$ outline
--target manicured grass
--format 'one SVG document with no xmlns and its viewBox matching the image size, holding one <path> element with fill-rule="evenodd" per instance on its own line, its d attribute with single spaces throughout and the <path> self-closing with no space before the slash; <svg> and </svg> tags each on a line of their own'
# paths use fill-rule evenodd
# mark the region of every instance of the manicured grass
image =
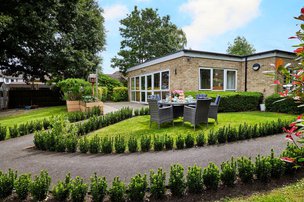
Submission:
<svg viewBox="0 0 304 202">
<path fill-rule="evenodd" d="M 3 126 L 13 126 L 17 124 L 25 123 L 29 121 L 32 121 L 41 119 L 48 118 L 52 116 L 62 115 L 67 113 L 66 106 L 57 106 L 53 107 L 49 107 L 36 109 L 30 110 L 20 110 L 20 112 L 15 113 L 11 115 L 5 116 L 1 116 L 0 119 L 0 124 Z"/>
<path fill-rule="evenodd" d="M 303 193 L 304 187 L 304 179 L 301 179 L 300 181 L 282 188 L 278 188 L 266 193 L 257 193 L 249 197 L 231 199 L 227 201 L 236 202 L 250 201 L 253 202 L 278 202 L 295 201 L 295 202 L 299 201 L 299 202 L 304 200 L 304 191 Z"/>
<path fill-rule="evenodd" d="M 184 127 L 182 123 L 182 119 L 176 120 L 174 128 L 170 123 L 163 124 L 159 130 L 156 123 L 152 123 L 152 128 L 149 127 L 149 122 L 150 118 L 147 114 L 147 116 L 141 116 L 132 118 L 110 126 L 101 129 L 93 132 L 90 134 L 97 134 L 101 136 L 110 136 L 108 137 L 119 135 L 127 137 L 132 136 L 138 137 L 144 134 L 166 134 L 170 135 L 175 136 L 179 134 L 186 134 L 189 132 L 194 133 L 193 127 L 189 123 L 185 123 Z M 246 122 L 248 124 L 263 123 L 269 121 L 275 121 L 279 118 L 283 120 L 290 120 L 296 117 L 295 116 L 286 114 L 267 112 L 235 112 L 231 113 L 219 113 L 219 124 L 217 125 L 215 124 L 213 119 L 209 119 L 209 123 L 207 128 L 206 124 L 202 124 L 195 130 L 198 132 L 202 130 L 206 132 L 211 129 L 217 129 L 220 127 L 231 125 L 232 126 L 237 126 L 241 124 Z"/>
</svg>

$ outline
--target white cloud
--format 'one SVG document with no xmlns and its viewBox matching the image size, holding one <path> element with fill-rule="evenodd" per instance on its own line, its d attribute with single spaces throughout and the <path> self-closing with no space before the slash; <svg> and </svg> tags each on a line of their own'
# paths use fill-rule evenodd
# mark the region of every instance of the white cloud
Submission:
<svg viewBox="0 0 304 202">
<path fill-rule="evenodd" d="M 212 37 L 221 35 L 229 31 L 236 29 L 245 25 L 258 16 L 259 16 L 259 7 L 262 0 L 188 0 L 188 2 L 180 6 L 180 10 L 185 13 L 191 16 L 192 20 L 190 24 L 182 28 L 186 33 L 188 41 L 188 47 L 196 49 L 202 49 L 202 45 L 208 41 Z"/>
<path fill-rule="evenodd" d="M 120 4 L 116 4 L 114 5 L 109 7 L 105 7 L 104 10 L 104 15 L 105 21 L 117 21 L 117 20 L 122 18 L 125 17 L 128 12 L 128 9 L 126 5 Z"/>
</svg>

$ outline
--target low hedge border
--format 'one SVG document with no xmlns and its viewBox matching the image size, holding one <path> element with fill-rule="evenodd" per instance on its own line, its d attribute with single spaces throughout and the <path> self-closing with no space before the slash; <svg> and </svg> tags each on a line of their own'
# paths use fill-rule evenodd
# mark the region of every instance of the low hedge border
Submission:
<svg viewBox="0 0 304 202">
<path fill-rule="evenodd" d="M 166 191 L 170 191 L 173 197 L 180 197 L 191 194 L 196 194 L 209 191 L 213 192 L 219 189 L 224 189 L 224 187 L 232 187 L 238 184 L 244 184 L 253 183 L 259 181 L 266 184 L 274 179 L 278 179 L 285 175 L 289 175 L 295 173 L 296 169 L 274 156 L 273 149 L 270 156 L 256 156 L 254 161 L 247 157 L 242 157 L 225 162 L 222 162 L 220 167 L 211 162 L 206 168 L 195 165 L 188 168 L 187 173 L 182 165 L 178 164 L 171 165 L 169 175 L 159 167 L 156 171 L 152 170 L 148 179 L 146 175 L 138 174 L 131 178 L 130 183 L 127 185 L 117 177 L 115 177 L 110 188 L 105 177 L 94 174 L 90 179 L 90 184 L 85 183 L 83 178 L 78 176 L 73 179 L 67 174 L 65 180 L 59 181 L 50 192 L 51 179 L 47 171 L 43 171 L 32 180 L 30 174 L 23 174 L 18 176 L 16 171 L 9 169 L 7 173 L 0 172 L 0 198 L 4 199 L 10 196 L 15 191 L 17 198 L 22 200 L 31 199 L 42 201 L 48 197 L 60 201 L 67 201 L 71 199 L 74 201 L 84 201 L 86 197 L 90 197 L 95 201 L 102 201 L 107 196 L 113 201 L 142 201 L 149 198 L 160 199 L 165 197 Z"/>
<path fill-rule="evenodd" d="M 34 143 L 37 149 L 61 152 L 74 152 L 79 151 L 83 153 L 93 153 L 91 154 L 102 153 L 106 154 L 113 153 L 131 153 L 141 151 L 141 152 L 156 151 L 191 148 L 196 146 L 199 147 L 206 145 L 211 145 L 237 141 L 260 137 L 262 137 L 281 133 L 283 127 L 287 127 L 291 121 L 283 121 L 279 119 L 275 121 L 251 125 L 244 123 L 235 128 L 236 127 L 225 126 L 218 129 L 217 131 L 212 130 L 208 132 L 207 139 L 203 133 L 203 132 L 197 133 L 189 133 L 181 136 L 181 134 L 174 138 L 167 135 L 144 135 L 138 139 L 131 137 L 129 139 L 123 138 L 119 135 L 111 138 L 106 137 L 101 138 L 96 135 L 92 138 L 89 141 L 87 137 L 80 138 L 81 132 L 73 138 L 62 136 L 62 132 L 58 134 L 49 132 L 37 132 L 34 137 Z M 98 119 L 94 120 L 97 122 L 92 122 L 91 126 L 105 126 L 110 123 L 114 123 L 112 114 L 108 118 Z M 73 149 L 69 149 L 71 144 L 73 145 Z M 89 128 L 85 126 L 84 129 Z"/>
<path fill-rule="evenodd" d="M 266 111 L 283 113 L 294 114 L 300 114 L 304 113 L 304 107 L 297 107 L 301 104 L 294 102 L 296 101 L 291 98 L 287 98 L 289 97 L 284 98 L 279 96 L 277 93 L 266 98 L 265 101 Z M 285 100 L 282 100 L 283 99 Z M 281 100 L 283 101 L 280 101 Z"/>
<path fill-rule="evenodd" d="M 204 91 L 187 91 L 189 92 L 185 92 L 185 96 L 189 96 L 190 95 L 195 98 L 197 94 L 207 94 L 207 96 L 212 98 L 214 102 L 217 95 L 221 95 L 221 99 L 219 107 L 219 112 L 233 112 L 250 111 L 254 111 L 259 110 L 259 105 L 262 103 L 263 99 L 263 94 L 258 92 L 224 92 Z"/>
</svg>

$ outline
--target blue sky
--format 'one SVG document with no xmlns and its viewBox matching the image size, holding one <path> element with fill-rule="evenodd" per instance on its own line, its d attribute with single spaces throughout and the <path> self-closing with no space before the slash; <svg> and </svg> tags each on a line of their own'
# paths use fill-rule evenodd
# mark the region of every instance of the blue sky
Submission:
<svg viewBox="0 0 304 202">
<path fill-rule="evenodd" d="M 136 4 L 140 8 L 151 8 L 158 9 L 158 13 L 162 16 L 166 15 L 170 15 L 171 21 L 186 32 L 188 43 L 186 48 L 197 50 L 225 53 L 229 42 L 232 42 L 236 36 L 244 36 L 256 48 L 257 52 L 278 49 L 289 51 L 293 51 L 292 45 L 298 43 L 298 41 L 288 39 L 288 37 L 293 36 L 298 29 L 297 24 L 299 22 L 292 17 L 299 15 L 301 6 L 304 6 L 303 0 L 98 0 L 100 7 L 104 9 L 105 25 L 107 32 L 106 43 L 106 51 L 102 52 L 103 62 L 102 66 L 105 73 L 112 73 L 117 70 L 110 67 L 110 60 L 119 52 L 121 38 L 119 32 L 119 20 L 125 18 L 127 14 L 131 12 Z"/>
</svg>

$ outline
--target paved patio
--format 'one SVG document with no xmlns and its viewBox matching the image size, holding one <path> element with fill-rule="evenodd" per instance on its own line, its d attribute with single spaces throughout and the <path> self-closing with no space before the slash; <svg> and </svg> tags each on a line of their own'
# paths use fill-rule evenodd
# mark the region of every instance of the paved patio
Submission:
<svg viewBox="0 0 304 202">
<path fill-rule="evenodd" d="M 148 107 L 148 105 L 138 103 L 130 102 L 105 102 L 104 105 L 104 112 L 107 113 L 118 110 L 124 107 L 129 107 L 135 109 L 139 109 L 143 107 Z"/>
</svg>

